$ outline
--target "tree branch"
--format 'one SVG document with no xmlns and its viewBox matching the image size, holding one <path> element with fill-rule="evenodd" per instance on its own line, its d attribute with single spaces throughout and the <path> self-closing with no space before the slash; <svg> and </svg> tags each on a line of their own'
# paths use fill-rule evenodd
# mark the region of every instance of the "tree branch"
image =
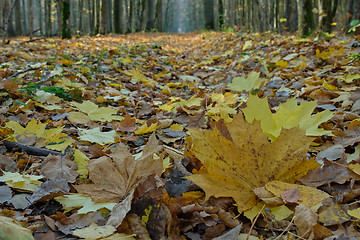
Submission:
<svg viewBox="0 0 360 240">
<path fill-rule="evenodd" d="M 3 143 L 5 147 L 6 147 L 8 151 L 17 150 L 19 151 L 20 150 L 25 152 L 30 155 L 41 156 L 47 156 L 50 154 L 57 155 L 61 155 L 61 152 L 50 150 L 47 149 L 34 147 L 23 144 L 17 142 L 9 141 L 4 140 Z"/>
</svg>

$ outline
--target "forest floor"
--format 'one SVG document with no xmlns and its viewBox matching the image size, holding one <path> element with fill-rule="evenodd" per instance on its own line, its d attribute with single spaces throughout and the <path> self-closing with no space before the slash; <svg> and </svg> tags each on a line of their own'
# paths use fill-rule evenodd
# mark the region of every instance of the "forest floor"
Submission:
<svg viewBox="0 0 360 240">
<path fill-rule="evenodd" d="M 205 32 L 186 34 L 141 33 L 137 34 L 74 38 L 70 40 L 51 38 L 25 43 L 27 39 L 19 38 L 0 48 L 0 138 L 0 165 L 2 172 L 0 179 L 0 239 L 7 239 L 228 239 L 357 239 L 360 235 L 360 145 L 360 38 L 352 36 L 326 36 L 316 40 L 268 34 L 228 33 Z"/>
</svg>

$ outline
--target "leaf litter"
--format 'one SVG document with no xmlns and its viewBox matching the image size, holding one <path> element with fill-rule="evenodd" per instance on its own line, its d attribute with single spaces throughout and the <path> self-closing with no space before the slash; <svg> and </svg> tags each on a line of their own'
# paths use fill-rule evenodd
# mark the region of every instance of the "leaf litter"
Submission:
<svg viewBox="0 0 360 240">
<path fill-rule="evenodd" d="M 253 239 L 269 239 L 275 237 L 318 239 L 350 238 L 359 234 L 359 137 L 359 60 L 349 57 L 359 50 L 351 43 L 360 39 L 349 36 L 316 41 L 273 35 L 270 39 L 258 34 L 208 32 L 177 35 L 136 33 L 124 36 L 82 37 L 78 39 L 62 41 L 52 38 L 33 43 L 21 44 L 20 38 L 1 49 L 0 66 L 0 136 L 2 140 L 0 163 L 2 172 L 1 221 L 10 226 L 17 222 L 18 235 L 30 240 L 29 229 L 35 238 L 71 236 L 92 239 L 133 239 L 137 237 L 147 239 L 246 239 L 249 233 Z"/>
</svg>

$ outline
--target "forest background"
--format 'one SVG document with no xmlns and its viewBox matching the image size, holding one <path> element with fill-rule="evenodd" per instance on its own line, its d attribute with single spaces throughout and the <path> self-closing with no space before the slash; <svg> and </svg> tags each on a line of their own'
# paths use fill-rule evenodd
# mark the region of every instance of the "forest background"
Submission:
<svg viewBox="0 0 360 240">
<path fill-rule="evenodd" d="M 69 38 L 73 35 L 90 35 L 114 33 L 125 33 L 146 31 L 151 32 L 190 32 L 198 30 L 225 30 L 229 31 L 244 30 L 255 32 L 297 32 L 299 36 L 305 36 L 315 33 L 337 31 L 345 32 L 359 24 L 360 14 L 360 2 L 355 0 L 299 0 L 295 1 L 289 0 L 200 0 L 196 1 L 186 0 L 1 0 L 0 5 L 2 12 L 0 19 L 0 24 L 3 34 L 7 33 L 11 36 L 26 35 L 49 36 L 60 35 L 64 38 Z"/>
</svg>

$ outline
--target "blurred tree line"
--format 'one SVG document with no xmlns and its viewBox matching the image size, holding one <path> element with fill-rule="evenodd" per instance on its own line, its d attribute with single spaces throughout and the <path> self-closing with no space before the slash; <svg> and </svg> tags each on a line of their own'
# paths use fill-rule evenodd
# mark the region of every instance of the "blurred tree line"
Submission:
<svg viewBox="0 0 360 240">
<path fill-rule="evenodd" d="M 337 31 L 345 32 L 353 27 L 359 25 L 360 13 L 360 0 L 354 0 L 224 0 L 0 0 L 0 26 L 3 37 L 7 34 L 11 36 L 23 35 L 34 36 L 49 36 L 60 35 L 66 39 L 72 35 L 90 35 L 114 33 L 124 33 L 144 31 L 155 32 L 188 32 L 205 29 L 214 30 L 240 30 L 256 32 L 270 31 L 275 32 L 297 32 L 299 36 L 305 36 L 315 33 Z"/>
</svg>

